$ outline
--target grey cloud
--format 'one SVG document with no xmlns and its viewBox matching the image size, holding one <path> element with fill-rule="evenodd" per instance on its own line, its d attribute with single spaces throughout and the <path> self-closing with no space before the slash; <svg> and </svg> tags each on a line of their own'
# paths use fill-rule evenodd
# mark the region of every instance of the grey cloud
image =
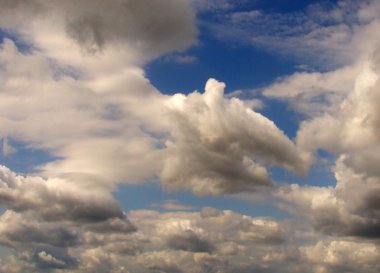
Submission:
<svg viewBox="0 0 380 273">
<path fill-rule="evenodd" d="M 300 248 L 301 255 L 309 265 L 315 270 L 322 270 L 322 272 L 376 272 L 380 269 L 378 264 L 372 264 L 375 260 L 379 259 L 379 251 L 378 247 L 370 243 L 364 242 L 343 241 L 329 240 L 324 241 L 320 241 L 313 245 L 305 246 Z"/>
<path fill-rule="evenodd" d="M 111 45 L 125 44 L 138 52 L 154 57 L 173 50 L 181 50 L 195 42 L 197 32 L 193 18 L 193 12 L 186 1 L 162 0 L 157 1 L 135 0 L 91 1 L 87 0 L 75 1 L 11 1 L 3 0 L 2 7 L 3 24 L 8 27 L 17 29 L 21 24 L 16 19 L 10 18 L 9 13 L 28 18 L 32 21 L 59 15 L 63 20 L 63 27 L 67 30 L 67 35 L 77 42 L 82 48 L 91 53 L 99 52 Z"/>
<path fill-rule="evenodd" d="M 94 223 L 87 225 L 88 229 L 95 232 L 104 233 L 128 233 L 133 232 L 137 230 L 135 226 L 128 220 L 126 216 L 125 216 L 121 218 L 112 218 L 105 221 Z"/>
<path fill-rule="evenodd" d="M 100 222 L 112 218 L 123 218 L 124 216 L 118 204 L 109 193 L 103 193 L 95 188 L 86 191 L 64 180 L 58 179 L 45 180 L 39 177 L 26 177 L 18 176 L 5 167 L 1 166 L 0 171 L 0 193 L 1 199 L 0 204 L 8 208 L 19 212 L 26 211 L 33 211 L 47 220 L 61 220 L 65 219 L 80 222 Z M 30 198 L 32 193 L 36 198 Z"/>
<path fill-rule="evenodd" d="M 380 203 L 378 198 L 380 191 L 378 177 L 367 177 L 363 174 L 359 174 L 345 165 L 342 161 L 338 161 L 334 171 L 337 178 L 337 186 L 333 188 L 314 187 L 306 186 L 303 187 L 295 185 L 282 187 L 276 195 L 296 206 L 296 213 L 300 212 L 306 216 L 315 229 L 329 235 L 342 236 L 353 236 L 370 239 L 380 238 L 379 228 L 380 226 Z"/>
<path fill-rule="evenodd" d="M 192 231 L 190 230 L 186 230 L 181 233 L 171 235 L 167 240 L 167 245 L 172 248 L 177 250 L 181 250 L 193 252 L 211 252 L 214 250 L 214 246 L 207 241 L 200 238 Z"/>
<path fill-rule="evenodd" d="M 56 269 L 71 269 L 77 267 L 78 261 L 67 253 L 67 249 L 48 247 L 38 247 L 34 249 L 34 255 L 32 256 L 32 260 L 36 265 L 36 267 L 43 270 Z"/>
<path fill-rule="evenodd" d="M 351 240 L 323 240 L 316 234 L 304 234 L 304 230 L 295 224 L 287 231 L 293 234 L 287 234 L 288 240 L 273 244 L 273 239 L 284 232 L 286 222 L 279 222 L 266 218 L 257 218 L 221 210 L 217 216 L 215 212 L 207 217 L 201 216 L 201 212 L 186 212 L 162 213 L 155 211 L 131 211 L 128 216 L 138 228 L 137 232 L 126 234 L 108 232 L 102 233 L 85 231 L 84 237 L 88 236 L 96 238 L 98 242 L 92 243 L 86 239 L 82 239 L 80 244 L 67 247 L 57 247 L 46 245 L 39 245 L 34 247 L 29 251 L 20 251 L 0 261 L 0 272 L 4 273 L 35 272 L 53 272 L 58 269 L 64 272 L 82 273 L 99 272 L 125 273 L 130 272 L 181 272 L 196 273 L 269 272 L 301 273 L 324 268 L 325 272 L 334 273 L 344 269 L 355 272 L 376 272 L 379 253 L 375 243 Z M 194 251 L 199 249 L 199 239 L 214 244 L 214 249 L 211 253 Z M 130 247 L 136 243 L 140 248 L 134 252 L 125 251 L 125 247 Z M 178 244 L 170 246 L 167 241 L 170 237 L 173 241 L 177 239 Z M 188 240 L 197 241 L 198 246 Z"/>
<path fill-rule="evenodd" d="M 203 207 L 200 212 L 200 216 L 204 218 L 213 217 L 218 217 L 223 215 L 223 212 L 214 208 L 208 207 Z"/>
<path fill-rule="evenodd" d="M 30 246 L 42 244 L 62 247 L 74 246 L 78 244 L 80 237 L 77 230 L 68 226 L 57 223 L 52 223 L 40 222 L 32 217 L 34 216 L 23 214 L 19 214 L 11 211 L 7 211 L 1 215 L 0 222 L 1 235 L 0 237 L 1 243 L 12 247 L 25 246 Z"/>
</svg>

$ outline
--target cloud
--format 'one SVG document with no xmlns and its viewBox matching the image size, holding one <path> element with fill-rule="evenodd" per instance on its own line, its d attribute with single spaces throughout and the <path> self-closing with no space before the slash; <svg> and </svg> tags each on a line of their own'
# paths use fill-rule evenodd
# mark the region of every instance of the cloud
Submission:
<svg viewBox="0 0 380 273">
<path fill-rule="evenodd" d="M 54 159 L 35 168 L 36 174 L 20 175 L 0 166 L 0 205 L 5 209 L 0 218 L 0 244 L 12 253 L 0 261 L 0 273 L 69 271 L 74 273 L 97 272 L 127 273 L 132 272 L 308 272 L 311 264 L 313 272 L 378 272 L 379 204 L 378 137 L 379 127 L 378 94 L 379 52 L 375 50 L 369 63 L 363 53 L 373 48 L 379 23 L 375 1 L 349 7 L 340 2 L 329 7 L 313 5 L 303 14 L 269 14 L 254 9 L 245 13 L 238 9 L 247 1 L 199 1 L 149 0 L 81 1 L 1 0 L 0 27 L 9 38 L 3 40 L 0 50 L 0 130 L 3 153 L 12 156 L 10 142 L 17 141 L 28 149 L 43 149 Z M 185 53 L 171 53 L 188 47 L 196 42 L 195 14 L 190 5 L 195 5 L 200 18 L 208 14 L 216 27 L 230 25 L 219 37 L 239 37 L 243 30 L 248 43 L 294 56 L 310 64 L 318 58 L 315 67 L 333 68 L 344 63 L 344 68 L 333 71 L 299 73 L 281 79 L 264 90 L 264 95 L 286 100 L 298 110 L 310 114 L 302 124 L 294 143 L 271 121 L 255 111 L 258 102 L 224 96 L 224 84 L 212 79 L 207 82 L 204 93 L 177 94 L 173 96 L 161 94 L 146 78 L 143 65 L 160 55 L 177 56 L 177 61 L 192 61 Z M 334 170 L 337 180 L 336 188 L 291 185 L 274 188 L 283 207 L 304 217 L 301 221 L 249 216 L 207 207 L 198 211 L 170 200 L 160 205 L 169 212 L 141 210 L 125 213 L 112 195 L 119 182 L 136 183 L 158 179 L 169 190 L 189 190 L 199 195 L 215 195 L 271 189 L 270 168 L 276 165 L 302 175 L 306 172 L 318 149 L 328 150 L 338 158 Z"/>
<path fill-rule="evenodd" d="M 269 218 L 247 216 L 230 211 L 222 211 L 206 207 L 199 212 L 176 212 L 164 213 L 148 210 L 131 211 L 127 217 L 138 227 L 136 232 L 94 231 L 60 222 L 60 228 L 68 228 L 77 232 L 78 239 L 75 244 L 58 245 L 52 235 L 60 233 L 52 231 L 48 233 L 46 227 L 50 222 L 37 222 L 31 218 L 20 217 L 17 213 L 6 212 L 9 220 L 0 219 L 3 226 L 16 221 L 22 221 L 15 226 L 39 225 L 46 237 L 34 237 L 34 241 L 30 240 L 27 231 L 14 247 L 14 253 L 0 262 L 0 272 L 47 272 L 57 269 L 76 273 L 99 272 L 125 273 L 130 272 L 229 272 L 280 272 L 304 272 L 312 268 L 316 273 L 319 268 L 325 268 L 326 272 L 338 272 L 342 269 L 361 272 L 376 272 L 378 253 L 376 244 L 369 242 L 364 243 L 347 240 L 322 240 L 315 234 L 305 236 L 305 231 L 296 224 L 288 221 L 279 221 Z M 7 233 L 1 232 L 3 238 Z"/>
<path fill-rule="evenodd" d="M 10 144 L 8 139 L 5 137 L 1 138 L 0 139 L 1 143 L 2 141 L 2 146 L 0 150 L 0 151 L 4 157 L 6 157 L 16 152 L 16 148 L 15 148 Z"/>
<path fill-rule="evenodd" d="M 207 252 L 209 253 L 213 251 L 214 247 L 214 246 L 209 243 L 209 242 L 198 237 L 193 231 L 189 230 L 186 230 L 180 234 L 174 234 L 170 236 L 167 240 L 167 245 L 171 248 L 178 250 L 181 250 L 193 252 Z"/>
<path fill-rule="evenodd" d="M 168 114 L 176 128 L 173 132 L 173 141 L 167 143 L 169 154 L 164 163 L 164 168 L 160 176 L 162 182 L 169 188 L 178 189 L 182 188 L 190 189 L 199 195 L 229 193 L 255 189 L 262 186 L 269 186 L 270 184 L 265 164 L 281 166 L 302 174 L 307 169 L 307 164 L 297 150 L 294 145 L 274 123 L 250 109 L 246 108 L 240 99 L 224 99 L 224 84 L 210 78 L 206 85 L 204 94 L 194 92 L 186 96 L 179 94 L 175 95 L 169 100 L 168 109 Z"/>
<path fill-rule="evenodd" d="M 181 64 L 191 64 L 197 62 L 198 60 L 196 56 L 186 55 L 168 55 L 168 56 L 164 58 L 164 61 L 172 63 Z"/>
<path fill-rule="evenodd" d="M 315 186 L 301 186 L 294 184 L 290 186 L 284 186 L 278 190 L 277 196 L 288 202 L 292 211 L 297 214 L 302 214 L 308 219 L 315 229 L 329 235 L 346 236 L 353 236 L 371 239 L 379 238 L 380 235 L 379 230 L 380 225 L 379 216 L 379 199 L 378 197 L 380 189 L 378 183 L 379 177 L 367 177 L 363 174 L 359 174 L 348 167 L 340 160 L 334 170 L 338 185 L 334 188 L 327 188 Z"/>
<path fill-rule="evenodd" d="M 124 215 L 115 199 L 108 193 L 94 187 L 91 189 L 85 189 L 64 180 L 57 179 L 45 180 L 40 177 L 25 177 L 19 176 L 9 170 L 8 168 L 1 166 L 0 171 L 0 187 L 1 205 L 9 209 L 19 212 L 26 212 L 31 211 L 41 217 L 48 220 L 69 220 L 77 222 L 99 222 L 107 220 L 111 218 L 124 218 Z"/>
<path fill-rule="evenodd" d="M 248 44 L 265 51 L 306 64 L 310 65 L 314 68 L 322 68 L 323 71 L 336 69 L 342 66 L 349 65 L 357 60 L 362 54 L 371 50 L 378 40 L 375 34 L 379 24 L 379 18 L 374 11 L 378 10 L 377 1 L 369 1 L 359 2 L 350 0 L 333 3 L 322 1 L 312 3 L 303 9 L 291 12 L 278 12 L 268 9 L 261 9 L 260 3 L 241 3 L 245 9 L 228 9 L 223 13 L 217 13 L 203 24 L 221 40 L 231 42 Z"/>
<path fill-rule="evenodd" d="M 373 239 L 379 237 L 379 200 L 375 197 L 379 190 L 378 183 L 380 174 L 375 163 L 378 161 L 379 131 L 379 113 L 378 104 L 379 72 L 378 47 L 375 40 L 366 36 L 374 31 L 373 27 L 379 23 L 379 19 L 372 17 L 363 21 L 363 25 L 359 26 L 353 36 L 352 44 L 356 44 L 359 38 L 366 42 L 360 52 L 352 49 L 348 50 L 355 58 L 353 62 L 342 68 L 323 73 L 310 72 L 304 73 L 297 73 L 270 86 L 264 91 L 267 95 L 287 100 L 300 112 L 305 112 L 312 116 L 301 123 L 296 139 L 296 144 L 299 149 L 306 153 L 311 160 L 315 159 L 317 152 L 321 150 L 326 151 L 336 158 L 336 162 L 332 170 L 336 178 L 336 187 L 332 188 L 317 186 L 284 186 L 280 188 L 278 195 L 289 203 L 285 207 L 295 213 L 304 215 L 317 231 L 334 236 L 349 236 L 358 238 Z M 318 96 L 322 96 L 322 101 L 313 102 Z M 312 108 L 313 104 L 317 107 L 317 112 Z M 360 12 L 354 15 L 359 16 Z"/>
<path fill-rule="evenodd" d="M 165 201 L 160 204 L 152 204 L 151 207 L 154 208 L 161 208 L 168 211 L 188 211 L 193 209 L 193 207 L 191 206 L 184 205 L 180 203 L 176 200 L 168 200 L 166 201 Z"/>
<path fill-rule="evenodd" d="M 1 238 L 2 244 L 13 247 L 22 246 L 22 245 L 29 246 L 44 244 L 59 247 L 63 247 L 74 246 L 79 243 L 79 237 L 76 231 L 72 228 L 55 223 L 48 223 L 50 222 L 41 223 L 26 214 L 21 214 L 10 211 L 6 211 L 1 217 L 0 222 L 0 227 L 2 235 Z"/>
<path fill-rule="evenodd" d="M 366 64 L 355 79 L 355 87 L 341 104 L 332 109 L 331 113 L 327 113 L 319 117 L 303 123 L 297 136 L 297 142 L 305 149 L 312 151 L 318 148 L 322 148 L 338 154 L 345 154 L 345 163 L 354 168 L 359 172 L 364 172 L 370 175 L 380 174 L 372 167 L 371 160 L 374 155 L 379 140 L 377 136 L 379 115 L 377 107 L 378 96 L 376 91 L 378 87 L 378 72 L 372 68 L 377 65 L 371 61 Z M 311 135 L 318 131 L 323 132 L 313 137 L 314 141 L 310 141 Z"/>
<path fill-rule="evenodd" d="M 2 5 L 0 25 L 16 41 L 21 40 L 28 45 L 27 53 L 18 48 L 14 41 L 5 38 L 0 50 L 1 76 L 1 134 L 11 140 L 15 140 L 32 149 L 41 149 L 57 160 L 42 166 L 31 166 L 45 176 L 75 179 L 78 183 L 102 185 L 113 191 L 116 182 L 138 182 L 155 178 L 161 166 L 159 146 L 163 146 L 161 136 L 167 126 L 161 117 L 163 96 L 147 80 L 140 66 L 153 58 L 171 51 L 184 49 L 196 40 L 196 31 L 193 12 L 186 1 L 161 0 L 157 1 L 112 1 L 106 5 L 101 1 L 51 1 L 3 1 Z M 141 105 L 151 105 L 149 112 Z M 23 23 L 26 17 L 29 24 Z M 16 67 L 15 62 L 21 64 Z"/>
<path fill-rule="evenodd" d="M 378 246 L 370 243 L 361 242 L 339 241 L 332 240 L 330 241 L 320 241 L 313 246 L 306 246 L 301 248 L 301 252 L 310 263 L 314 270 L 314 272 L 340 272 L 344 271 L 359 272 L 376 272 L 380 269 L 378 265 L 372 263 L 379 259 L 379 251 Z"/>
<path fill-rule="evenodd" d="M 42 270 L 46 270 L 48 271 L 56 269 L 71 269 L 77 267 L 77 260 L 69 256 L 67 252 L 59 248 L 50 247 L 46 247 L 42 248 L 40 247 L 35 250 L 35 254 L 31 257 L 31 261 L 33 261 L 38 269 Z"/>
<path fill-rule="evenodd" d="M 14 1 L 2 0 L 2 19 L 0 23 L 9 29 L 18 31 L 21 26 L 23 30 L 37 26 L 41 23 L 54 22 L 53 26 L 58 27 L 86 51 L 93 54 L 103 50 L 109 46 L 128 46 L 137 52 L 149 54 L 151 58 L 170 51 L 183 49 L 195 42 L 196 28 L 193 20 L 194 15 L 185 1 L 160 0 L 156 1 L 112 1 L 106 4 L 102 1 L 53 1 L 47 2 L 38 0 L 28 1 Z M 28 18 L 29 23 L 33 20 L 34 24 L 28 24 L 20 23 L 18 16 Z M 16 17 L 8 16 L 16 13 Z"/>
<path fill-rule="evenodd" d="M 292 108 L 298 112 L 303 113 L 309 116 L 314 116 L 321 115 L 328 111 L 331 106 L 341 103 L 344 98 L 353 90 L 357 74 L 361 72 L 365 64 L 357 64 L 355 65 L 351 65 L 335 70 L 323 73 L 319 72 L 297 72 L 294 74 L 277 79 L 274 83 L 264 88 L 261 91 L 264 96 L 287 101 Z"/>
</svg>

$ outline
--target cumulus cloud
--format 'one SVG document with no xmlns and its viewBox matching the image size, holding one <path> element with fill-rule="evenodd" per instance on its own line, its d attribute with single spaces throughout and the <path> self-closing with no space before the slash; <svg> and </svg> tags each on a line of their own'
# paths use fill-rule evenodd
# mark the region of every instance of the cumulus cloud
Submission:
<svg viewBox="0 0 380 273">
<path fill-rule="evenodd" d="M 1 205 L 6 208 L 19 212 L 25 212 L 32 211 L 40 217 L 49 220 L 70 220 L 80 222 L 93 222 L 104 221 L 113 218 L 121 218 L 125 217 L 116 200 L 107 192 L 95 187 L 88 189 L 81 188 L 74 184 L 60 179 L 56 179 L 46 180 L 40 177 L 27 177 L 19 176 L 9 170 L 8 168 L 1 166 L 0 171 L 0 187 Z"/>
<path fill-rule="evenodd" d="M 57 160 L 39 168 L 47 177 L 82 176 L 77 181 L 102 180 L 112 190 L 114 182 L 126 181 L 133 182 L 154 178 L 160 167 L 158 147 L 162 144 L 159 136 L 165 127 L 160 117 L 163 97 L 147 80 L 140 66 L 149 60 L 170 51 L 183 49 L 195 42 L 196 30 L 192 10 L 186 1 L 112 1 L 106 4 L 102 1 L 19 1 L 2 0 L 0 27 L 16 41 L 22 41 L 28 45 L 27 54 L 17 46 L 14 41 L 5 38 L 0 50 L 1 76 L 1 120 L 4 127 L 0 129 L 1 134 L 20 142 L 29 148 L 44 149 Z M 148 103 L 152 106 L 148 112 L 140 106 Z"/>
<path fill-rule="evenodd" d="M 29 149 L 43 149 L 54 159 L 35 168 L 35 175 L 20 175 L 0 166 L 0 204 L 5 210 L 0 217 L 0 243 L 12 253 L 0 261 L 0 272 L 108 272 L 117 273 L 140 272 L 308 272 L 311 263 L 313 272 L 377 272 L 378 246 L 366 240 L 379 238 L 379 203 L 378 138 L 379 126 L 378 95 L 379 53 L 375 51 L 370 62 L 359 57 L 376 43 L 375 39 L 368 39 L 379 27 L 376 1 L 360 4 L 352 19 L 346 16 L 351 9 L 340 2 L 329 9 L 314 4 L 300 19 L 293 14 L 273 16 L 257 10 L 243 12 L 234 10 L 247 1 L 201 1 L 147 0 L 84 1 L 0 0 L 0 27 L 6 36 L 0 47 L 0 119 L 1 153 L 12 157 L 12 139 Z M 256 111 L 256 100 L 246 101 L 224 95 L 224 84 L 212 79 L 207 82 L 204 93 L 164 95 L 151 85 L 141 66 L 160 55 L 184 49 L 196 42 L 195 16 L 190 4 L 196 11 L 230 23 L 235 36 L 247 30 L 250 43 L 275 51 L 280 47 L 299 52 L 326 53 L 322 61 L 331 60 L 331 68 L 343 62 L 346 66 L 336 71 L 300 73 L 282 79 L 262 91 L 264 95 L 287 100 L 300 111 L 309 114 L 310 119 L 302 123 L 295 144 L 271 121 Z M 299 174 L 305 173 L 316 152 L 322 148 L 333 153 L 339 158 L 334 169 L 338 186 L 331 188 L 292 185 L 280 187 L 275 194 L 285 208 L 303 215 L 317 231 L 337 237 L 328 240 L 311 230 L 306 236 L 293 221 L 243 215 L 205 207 L 199 212 L 174 200 L 157 205 L 172 212 L 163 213 L 147 210 L 124 212 L 111 193 L 120 181 L 134 183 L 158 179 L 169 190 L 189 190 L 199 195 L 214 195 L 258 190 L 272 186 L 268 169 L 276 165 Z M 174 61 L 189 62 L 195 60 L 184 53 L 173 53 Z M 304 24 L 301 28 L 281 27 L 286 20 Z M 269 37 L 261 35 L 262 29 L 270 29 Z M 220 14 L 221 10 L 230 12 L 225 17 Z"/>
<path fill-rule="evenodd" d="M 376 169 L 372 165 L 371 161 L 375 159 L 379 140 L 378 135 L 378 125 L 379 113 L 377 105 L 378 97 L 378 81 L 379 75 L 375 68 L 377 64 L 375 60 L 367 62 L 355 79 L 355 84 L 353 89 L 341 103 L 330 112 L 302 124 L 297 136 L 297 141 L 305 150 L 314 151 L 319 148 L 325 149 L 340 155 L 344 155 L 344 162 L 357 171 L 366 173 L 370 175 L 375 175 L 379 174 Z"/>
<path fill-rule="evenodd" d="M 43 237 L 33 236 L 34 240 L 19 240 L 14 253 L 0 262 L 0 272 L 47 272 L 59 269 L 65 272 L 85 273 L 90 272 L 112 272 L 116 273 L 139 272 L 228 272 L 280 272 L 304 272 L 312 268 L 316 273 L 321 267 L 326 270 L 321 272 L 338 272 L 342 269 L 363 271 L 368 268 L 370 272 L 376 272 L 378 250 L 376 244 L 339 240 L 322 240 L 315 236 L 308 236 L 306 244 L 302 229 L 286 221 L 277 221 L 271 218 L 253 217 L 228 211 L 222 211 L 211 208 L 205 208 L 198 212 L 181 212 L 163 213 L 147 210 L 131 211 L 128 216 L 137 227 L 137 231 L 132 233 L 128 232 L 117 233 L 76 229 L 78 239 L 75 244 L 57 245 L 50 234 L 59 234 L 53 231 Z M 75 230 L 74 226 L 61 221 L 61 226 Z M 23 225 L 33 225 L 33 219 L 26 219 Z M 38 223 L 45 232 L 44 226 L 50 223 Z M 7 213 L 22 221 L 15 213 Z M 13 221 L 2 221 L 2 226 L 6 225 Z M 3 239 L 6 233 L 1 232 Z"/>
<path fill-rule="evenodd" d="M 378 246 L 366 242 L 362 243 L 346 241 L 338 241 L 332 240 L 330 241 L 319 241 L 314 245 L 301 247 L 301 252 L 308 262 L 309 261 L 314 272 L 345 272 L 343 271 L 352 272 L 377 272 L 380 268 L 374 262 L 379 259 L 379 251 Z"/>
<path fill-rule="evenodd" d="M 340 159 L 334 170 L 338 185 L 334 188 L 330 188 L 314 186 L 301 186 L 294 184 L 290 186 L 284 186 L 278 190 L 277 196 L 288 202 L 290 211 L 298 214 L 302 214 L 309 219 L 314 228 L 317 230 L 330 235 L 347 236 L 353 236 L 371 239 L 372 238 L 379 238 L 380 217 L 379 202 L 379 177 L 368 177 L 364 174 L 357 173 L 343 163 Z"/>
<path fill-rule="evenodd" d="M 244 103 L 236 98 L 228 99 L 224 98 L 224 84 L 210 78 L 206 85 L 204 94 L 194 92 L 186 96 L 179 94 L 173 96 L 168 102 L 168 114 L 176 128 L 173 132 L 173 141 L 167 142 L 169 154 L 164 163 L 164 168 L 160 177 L 165 186 L 176 189 L 183 188 L 192 190 L 199 195 L 228 193 L 256 189 L 257 187 L 270 185 L 267 171 L 265 165 L 278 165 L 299 173 L 304 173 L 307 168 L 307 163 L 294 145 L 274 123 L 255 111 L 245 107 Z"/>
</svg>

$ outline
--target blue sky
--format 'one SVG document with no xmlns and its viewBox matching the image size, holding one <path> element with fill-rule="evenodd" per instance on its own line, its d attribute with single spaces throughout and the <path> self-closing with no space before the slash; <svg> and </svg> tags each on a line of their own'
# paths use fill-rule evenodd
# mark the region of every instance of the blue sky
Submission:
<svg viewBox="0 0 380 273">
<path fill-rule="evenodd" d="M 378 0 L 303 1 L 289 0 L 170 0 L 58 1 L 30 0 L 16 1 L 0 0 L 0 205 L 0 272 L 75 272 L 151 273 L 166 272 L 315 272 L 378 272 L 380 255 L 379 162 L 379 49 L 380 5 Z"/>
</svg>

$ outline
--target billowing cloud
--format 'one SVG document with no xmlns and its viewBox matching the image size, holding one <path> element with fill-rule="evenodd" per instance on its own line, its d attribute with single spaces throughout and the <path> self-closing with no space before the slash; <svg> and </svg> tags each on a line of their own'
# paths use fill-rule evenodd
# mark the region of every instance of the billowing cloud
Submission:
<svg viewBox="0 0 380 273">
<path fill-rule="evenodd" d="M 314 186 L 301 186 L 294 184 L 290 186 L 284 186 L 277 191 L 277 196 L 288 202 L 288 209 L 297 214 L 302 214 L 309 219 L 314 228 L 317 230 L 330 235 L 345 236 L 353 236 L 365 238 L 379 238 L 380 218 L 379 194 L 380 190 L 379 177 L 366 177 L 366 175 L 357 173 L 348 167 L 340 160 L 334 170 L 338 185 L 334 188 L 330 188 Z"/>
<path fill-rule="evenodd" d="M 19 212 L 26 212 L 31 211 L 37 214 L 38 216 L 48 220 L 69 220 L 81 222 L 93 222 L 104 221 L 113 218 L 122 218 L 125 217 L 118 204 L 109 193 L 95 187 L 88 189 L 81 188 L 74 184 L 64 180 L 56 179 L 46 180 L 40 177 L 27 177 L 19 176 L 2 166 L 0 169 L 0 202 L 3 207 Z"/>
<path fill-rule="evenodd" d="M 380 269 L 379 265 L 374 262 L 380 258 L 379 253 L 379 247 L 373 244 L 365 242 L 361 243 L 349 241 L 320 241 L 312 246 L 301 247 L 301 252 L 315 272 L 376 272 Z"/>
<path fill-rule="evenodd" d="M 165 186 L 176 189 L 184 188 L 192 190 L 199 195 L 228 193 L 246 190 L 253 190 L 258 187 L 270 185 L 267 171 L 265 165 L 278 165 L 303 174 L 307 168 L 307 163 L 294 145 L 274 123 L 255 111 L 246 107 L 243 102 L 236 98 L 228 99 L 224 98 L 224 84 L 210 78 L 206 85 L 204 94 L 194 92 L 186 96 L 179 94 L 173 96 L 170 100 L 168 106 L 168 113 L 175 127 L 173 134 L 173 141 L 167 142 L 169 154 L 164 163 L 164 168 L 160 177 Z"/>
<path fill-rule="evenodd" d="M 41 149 L 51 156 L 50 162 L 34 164 L 34 174 L 20 175 L 0 166 L 0 205 L 5 209 L 0 218 L 0 244 L 11 253 L 0 261 L 0 273 L 36 272 L 111 273 L 146 272 L 230 273 L 235 272 L 377 272 L 379 227 L 379 137 L 380 127 L 379 94 L 379 53 L 375 50 L 369 62 L 365 53 L 374 48 L 379 23 L 376 0 L 354 5 L 335 4 L 329 7 L 314 4 L 303 14 L 268 14 L 258 10 L 240 11 L 238 7 L 248 1 L 148 0 L 80 1 L 0 0 L 0 29 L 5 36 L 0 47 L 0 122 L 1 154 L 11 156 L 14 151 L 13 141 L 25 149 Z M 344 64 L 342 69 L 320 72 L 304 72 L 283 78 L 263 90 L 263 95 L 286 100 L 297 110 L 310 115 L 301 125 L 295 141 L 290 140 L 273 122 L 256 111 L 254 100 L 246 101 L 224 95 L 224 84 L 213 79 L 207 81 L 204 93 L 163 95 L 149 82 L 142 67 L 149 61 L 163 54 L 172 53 L 173 61 L 190 62 L 196 57 L 177 52 L 195 44 L 197 32 L 194 11 L 211 16 L 214 27 L 230 25 L 220 37 L 248 37 L 247 42 L 281 54 L 293 52 L 301 60 L 331 69 Z M 119 182 L 136 183 L 155 180 L 171 190 L 188 190 L 199 195 L 216 195 L 273 189 L 283 208 L 302 216 L 309 221 L 276 220 L 270 217 L 254 217 L 208 207 L 198 211 L 177 201 L 168 201 L 157 206 L 173 212 L 142 210 L 125 213 L 112 194 Z M 337 159 L 334 169 L 337 187 L 287 185 L 272 187 L 270 174 L 271 167 L 280 167 L 304 175 L 319 149 L 330 151 Z"/>
<path fill-rule="evenodd" d="M 204 208 L 199 212 L 186 212 L 164 213 L 146 210 L 132 211 L 128 216 L 137 227 L 137 231 L 132 233 L 124 233 L 76 230 L 78 239 L 72 244 L 58 245 L 54 236 L 59 232 L 50 232 L 44 236 L 24 235 L 27 240 L 17 240 L 18 245 L 14 245 L 14 253 L 1 261 L 0 272 L 47 272 L 57 269 L 67 272 L 83 273 L 92 272 L 117 272 L 121 273 L 134 272 L 227 272 L 280 272 L 303 272 L 312 268 L 315 273 L 322 268 L 327 272 L 338 272 L 343 269 L 376 272 L 378 249 L 375 244 L 340 240 L 323 240 L 313 235 L 303 235 L 303 230 L 287 221 L 277 221 L 270 218 L 252 217 L 228 211 L 222 211 L 211 208 Z M 36 224 L 31 219 L 23 222 L 22 226 L 32 226 Z M 61 222 L 61 226 L 73 230 L 74 227 Z M 39 222 L 43 231 L 48 222 Z M 16 216 L 16 214 L 8 212 L 5 214 Z M 1 224 L 7 226 L 7 220 Z M 2 239 L 8 233 L 2 233 Z"/>
</svg>

